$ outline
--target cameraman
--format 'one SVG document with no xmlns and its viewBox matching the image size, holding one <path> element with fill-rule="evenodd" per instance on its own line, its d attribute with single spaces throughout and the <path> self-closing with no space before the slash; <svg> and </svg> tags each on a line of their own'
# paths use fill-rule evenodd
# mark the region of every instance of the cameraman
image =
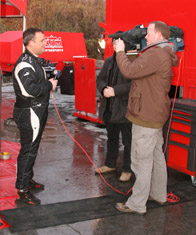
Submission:
<svg viewBox="0 0 196 235">
<path fill-rule="evenodd" d="M 130 89 L 131 81 L 126 80 L 122 75 L 119 70 L 116 61 L 116 53 L 114 53 L 111 57 L 107 58 L 101 71 L 98 76 L 97 81 L 97 87 L 102 95 L 101 100 L 101 104 L 99 110 L 99 119 L 102 120 L 102 117 L 107 131 L 107 151 L 106 155 L 105 164 L 97 169 L 102 173 L 105 173 L 113 171 L 116 169 L 116 162 L 118 157 L 119 147 L 119 138 L 120 132 L 122 135 L 122 142 L 124 146 L 123 164 L 122 169 L 122 173 L 119 179 L 121 181 L 128 181 L 131 177 L 130 161 L 131 135 L 131 124 L 125 117 L 128 101 L 128 96 Z M 112 38 L 112 43 L 114 51 L 116 47 L 116 43 L 118 38 Z M 97 174 L 98 172 L 96 169 L 95 171 Z"/>
<path fill-rule="evenodd" d="M 139 57 L 132 62 L 127 57 L 124 51 L 124 42 L 119 39 L 116 46 L 116 58 L 118 66 L 125 79 L 132 80 L 132 84 L 129 99 L 128 108 L 126 116 L 128 120 L 132 122 L 132 142 L 131 157 L 132 159 L 131 168 L 135 174 L 136 178 L 132 191 L 132 195 L 125 204 L 121 203 L 116 203 L 116 208 L 123 212 L 135 213 L 142 214 L 146 213 L 146 203 L 148 199 L 153 200 L 160 204 L 164 204 L 167 200 L 167 171 L 165 157 L 162 149 L 163 141 L 162 128 L 169 117 L 170 109 L 170 100 L 168 94 L 170 90 L 171 82 L 172 77 L 173 77 L 172 66 L 177 66 L 178 58 L 168 41 L 170 34 L 169 28 L 164 22 L 156 21 L 149 24 L 146 37 L 147 42 L 147 46 Z"/>
<path fill-rule="evenodd" d="M 30 191 L 34 189 L 44 189 L 44 185 L 38 183 L 33 180 L 33 167 L 37 154 L 42 134 L 47 120 L 50 91 L 55 89 L 57 84 L 57 80 L 49 79 L 49 82 L 46 78 L 46 74 L 43 67 L 42 68 L 41 59 L 37 57 L 44 52 L 45 42 L 44 32 L 42 30 L 34 28 L 30 28 L 23 32 L 23 41 L 25 48 L 25 52 L 20 56 L 15 65 L 13 71 L 13 83 L 16 99 L 13 116 L 18 128 L 19 128 L 21 141 L 21 147 L 17 161 L 17 172 L 16 187 L 18 190 L 19 200 L 28 204 L 40 204 L 40 200 L 33 196 Z"/>
</svg>

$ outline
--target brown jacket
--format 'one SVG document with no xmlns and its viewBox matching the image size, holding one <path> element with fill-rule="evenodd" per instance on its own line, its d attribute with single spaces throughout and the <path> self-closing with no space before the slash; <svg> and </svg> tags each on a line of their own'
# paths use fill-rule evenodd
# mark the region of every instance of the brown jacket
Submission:
<svg viewBox="0 0 196 235">
<path fill-rule="evenodd" d="M 173 78 L 172 65 L 177 66 L 178 60 L 177 56 L 168 43 L 163 43 L 155 45 L 148 48 L 136 59 L 132 62 L 130 61 L 124 52 L 118 52 L 116 58 L 118 66 L 121 72 L 125 78 L 132 80 L 132 84 L 131 89 L 129 95 L 129 99 L 128 108 L 126 116 L 130 121 L 138 125 L 146 127 L 157 128 L 161 128 L 167 120 L 169 116 L 170 108 L 170 100 L 168 94 L 170 90 L 171 82 L 172 76 Z"/>
</svg>

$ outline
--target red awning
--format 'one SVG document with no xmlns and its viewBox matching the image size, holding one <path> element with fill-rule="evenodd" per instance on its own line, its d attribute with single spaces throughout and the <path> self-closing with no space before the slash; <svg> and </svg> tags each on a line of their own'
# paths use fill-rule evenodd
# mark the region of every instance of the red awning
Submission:
<svg viewBox="0 0 196 235">
<path fill-rule="evenodd" d="M 26 16 L 27 2 L 27 0 L 1 0 L 1 15 L 0 15 L 1 17 L 5 17 L 22 16 Z"/>
</svg>

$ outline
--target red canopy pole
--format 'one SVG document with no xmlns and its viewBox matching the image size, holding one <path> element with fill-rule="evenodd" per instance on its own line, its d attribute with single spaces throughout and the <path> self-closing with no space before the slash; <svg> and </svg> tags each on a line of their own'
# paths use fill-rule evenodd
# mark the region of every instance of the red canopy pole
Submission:
<svg viewBox="0 0 196 235">
<path fill-rule="evenodd" d="M 0 121 L 1 119 L 1 107 L 2 93 L 1 89 L 2 83 L 2 78 L 3 80 L 2 75 L 1 66 L 0 68 Z M 1 152 L 1 120 L 0 122 L 0 154 Z"/>
<path fill-rule="evenodd" d="M 27 30 L 26 29 L 26 16 L 23 16 L 23 31 Z"/>
</svg>

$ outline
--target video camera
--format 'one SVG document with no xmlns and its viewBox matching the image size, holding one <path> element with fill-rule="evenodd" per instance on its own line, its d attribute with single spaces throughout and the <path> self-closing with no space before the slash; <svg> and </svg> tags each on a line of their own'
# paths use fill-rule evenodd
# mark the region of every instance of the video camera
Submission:
<svg viewBox="0 0 196 235">
<path fill-rule="evenodd" d="M 139 51 L 146 47 L 146 41 L 145 37 L 147 33 L 147 28 L 143 27 L 143 25 L 136 25 L 133 29 L 122 33 L 110 34 L 107 36 L 110 38 L 118 39 L 119 38 L 123 40 L 125 44 L 125 52 L 129 51 L 130 50 L 135 50 Z M 171 34 L 170 35 L 169 42 L 173 44 L 175 52 L 176 51 L 183 51 L 184 49 L 184 40 L 183 42 L 184 35 L 182 29 L 178 28 L 180 27 L 173 26 L 169 26 Z"/>
<path fill-rule="evenodd" d="M 110 38 L 118 39 L 119 38 L 123 40 L 125 44 L 125 50 L 126 52 L 130 50 L 141 50 L 143 47 L 142 43 L 143 44 L 144 44 L 143 40 L 145 40 L 145 37 L 147 33 L 147 28 L 145 28 L 141 25 L 136 25 L 132 30 L 128 30 L 128 31 L 122 33 L 110 34 L 107 36 Z"/>
</svg>

